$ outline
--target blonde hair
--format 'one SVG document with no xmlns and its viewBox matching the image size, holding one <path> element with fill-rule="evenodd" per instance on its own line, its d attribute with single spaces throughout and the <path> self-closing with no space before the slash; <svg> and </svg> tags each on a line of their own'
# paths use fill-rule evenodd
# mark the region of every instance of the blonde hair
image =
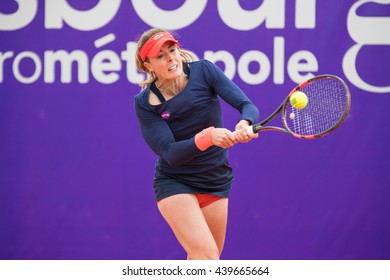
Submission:
<svg viewBox="0 0 390 280">
<path fill-rule="evenodd" d="M 144 32 L 139 39 L 137 43 L 136 55 L 135 56 L 137 69 L 142 72 L 147 73 L 147 79 L 139 84 L 141 88 L 145 88 L 155 81 L 157 80 L 157 79 L 156 75 L 152 72 L 148 71 L 150 70 L 144 66 L 144 62 L 141 57 L 140 55 L 140 51 L 144 45 L 148 40 L 151 37 L 155 34 L 161 32 L 170 32 L 159 28 L 153 28 Z M 188 51 L 184 49 L 180 48 L 179 47 L 179 52 L 182 59 L 183 63 L 187 63 L 195 60 L 194 56 Z M 145 61 L 149 61 L 147 57 Z M 170 34 L 174 35 L 171 31 Z"/>
</svg>

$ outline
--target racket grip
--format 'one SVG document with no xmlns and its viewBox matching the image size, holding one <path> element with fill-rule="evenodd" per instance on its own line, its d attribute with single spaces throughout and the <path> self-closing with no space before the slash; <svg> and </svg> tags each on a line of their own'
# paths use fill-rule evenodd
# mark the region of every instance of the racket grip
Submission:
<svg viewBox="0 0 390 280">
<path fill-rule="evenodd" d="M 250 135 L 256 134 L 258 133 L 254 131 L 254 126 L 252 125 L 250 126 L 248 126 L 247 129 L 247 133 Z"/>
</svg>

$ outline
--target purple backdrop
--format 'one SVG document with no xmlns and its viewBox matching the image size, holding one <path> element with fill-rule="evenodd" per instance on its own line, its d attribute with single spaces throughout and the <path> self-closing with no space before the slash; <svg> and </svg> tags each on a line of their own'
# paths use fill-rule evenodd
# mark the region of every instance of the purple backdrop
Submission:
<svg viewBox="0 0 390 280">
<path fill-rule="evenodd" d="M 328 1 L 300 0 L 228 1 L 186 0 L 165 1 L 137 0 L 67 0 L 0 1 L 0 259 L 185 259 L 185 254 L 158 212 L 154 199 L 152 184 L 155 156 L 143 142 L 133 108 L 133 97 L 140 89 L 137 84 L 144 77 L 135 71 L 133 55 L 135 42 L 141 33 L 152 26 L 176 30 L 183 47 L 191 50 L 200 58 L 206 58 L 216 63 L 235 81 L 260 108 L 262 118 L 270 114 L 296 84 L 311 75 L 330 73 L 344 78 L 350 87 L 352 95 L 352 108 L 348 118 L 341 128 L 325 138 L 313 141 L 303 141 L 277 133 L 265 133 L 257 140 L 245 145 L 237 145 L 230 149 L 230 162 L 236 174 L 230 201 L 230 214 L 224 259 L 390 259 L 390 134 L 388 128 L 390 124 L 390 1 Z M 236 112 L 224 105 L 225 126 L 233 129 L 238 116 Z"/>
</svg>

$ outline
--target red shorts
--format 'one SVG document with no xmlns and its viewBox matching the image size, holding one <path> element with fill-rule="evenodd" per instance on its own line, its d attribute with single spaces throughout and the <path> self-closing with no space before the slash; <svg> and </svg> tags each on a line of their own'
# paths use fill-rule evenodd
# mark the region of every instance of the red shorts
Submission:
<svg viewBox="0 0 390 280">
<path fill-rule="evenodd" d="M 222 197 L 211 194 L 203 193 L 194 193 L 198 201 L 200 208 L 204 208 L 205 207 L 222 198 Z M 162 200 L 160 200 L 156 202 L 158 203 Z"/>
<path fill-rule="evenodd" d="M 198 201 L 200 208 L 204 208 L 205 207 L 222 198 L 222 197 L 211 194 L 206 194 L 208 193 L 203 194 L 199 193 L 194 193 Z"/>
</svg>

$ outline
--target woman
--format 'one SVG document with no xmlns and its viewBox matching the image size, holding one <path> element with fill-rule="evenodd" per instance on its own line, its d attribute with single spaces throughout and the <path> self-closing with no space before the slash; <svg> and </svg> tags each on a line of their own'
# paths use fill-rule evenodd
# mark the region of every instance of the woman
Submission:
<svg viewBox="0 0 390 280">
<path fill-rule="evenodd" d="M 239 142 L 245 143 L 258 136 L 255 134 L 247 135 L 246 127 L 258 119 L 258 110 L 237 86 L 217 67 L 207 60 L 195 61 L 189 52 L 180 48 L 179 42 L 167 31 L 155 28 L 145 32 L 139 39 L 136 56 L 137 66 L 140 71 L 147 73 L 149 78 L 140 85 L 144 88 L 135 98 L 135 109 L 145 141 L 158 156 L 155 168 L 154 188 L 159 210 L 166 221 L 187 253 L 187 259 L 219 259 L 224 245 L 226 231 L 229 193 L 233 179 L 232 170 L 228 163 L 228 153 L 226 149 Z M 223 128 L 221 107 L 219 97 L 236 109 L 241 113 L 241 117 L 235 128 L 235 133 Z"/>
</svg>

